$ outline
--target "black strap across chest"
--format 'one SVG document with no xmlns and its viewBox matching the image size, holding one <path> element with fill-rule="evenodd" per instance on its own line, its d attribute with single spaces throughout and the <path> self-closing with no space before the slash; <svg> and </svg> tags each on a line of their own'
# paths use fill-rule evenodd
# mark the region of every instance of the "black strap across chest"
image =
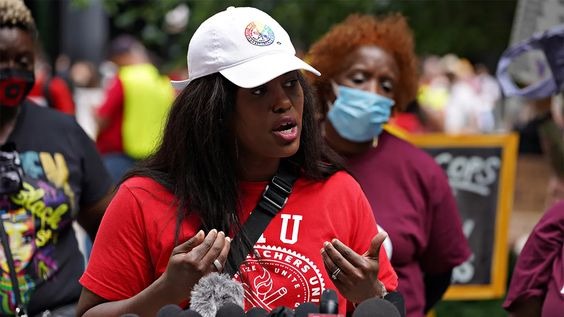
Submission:
<svg viewBox="0 0 564 317">
<path fill-rule="evenodd" d="M 247 220 L 243 225 L 240 231 L 235 236 L 232 241 L 230 250 L 226 264 L 225 272 L 234 275 L 237 271 L 239 266 L 250 252 L 270 222 L 285 205 L 292 190 L 293 186 L 299 175 L 299 167 L 290 162 L 282 161 L 277 172 L 266 187 L 258 203 Z"/>
</svg>

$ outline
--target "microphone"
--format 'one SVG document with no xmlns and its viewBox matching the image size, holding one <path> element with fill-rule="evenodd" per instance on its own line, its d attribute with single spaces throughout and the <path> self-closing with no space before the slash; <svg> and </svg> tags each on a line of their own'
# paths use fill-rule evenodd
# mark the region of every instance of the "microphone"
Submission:
<svg viewBox="0 0 564 317">
<path fill-rule="evenodd" d="M 182 308 L 180 306 L 173 304 L 169 304 L 164 306 L 157 312 L 157 313 L 156 317 L 177 317 L 182 312 Z"/>
<path fill-rule="evenodd" d="M 217 311 L 216 317 L 244 317 L 245 313 L 243 309 L 238 305 L 234 303 L 228 303 L 224 305 Z"/>
<path fill-rule="evenodd" d="M 139 317 L 139 315 L 132 313 L 127 313 L 120 316 L 121 317 Z"/>
<path fill-rule="evenodd" d="M 254 307 L 247 311 L 246 316 L 249 317 L 265 317 L 268 315 L 268 311 L 260 307 Z"/>
<path fill-rule="evenodd" d="M 323 314 L 338 314 L 338 299 L 337 294 L 334 290 L 330 289 L 327 289 L 322 292 L 319 309 L 319 312 Z"/>
<path fill-rule="evenodd" d="M 243 294 L 244 292 L 242 284 L 231 279 L 229 275 L 225 274 L 220 274 L 216 272 L 213 272 L 200 279 L 191 292 L 190 309 L 198 313 L 204 317 L 215 317 L 218 309 L 229 303 L 233 303 L 243 308 Z"/>
<path fill-rule="evenodd" d="M 279 306 L 272 310 L 267 316 L 268 317 L 293 317 L 295 316 L 293 311 L 287 307 L 283 306 Z"/>
<path fill-rule="evenodd" d="M 356 308 L 351 317 L 401 317 L 400 313 L 392 303 L 386 300 L 378 298 L 372 298 L 364 301 L 359 304 Z"/>
<path fill-rule="evenodd" d="M 195 311 L 189 309 L 181 312 L 177 317 L 202 317 L 202 315 Z"/>
<path fill-rule="evenodd" d="M 319 308 L 314 303 L 308 302 L 307 302 L 300 304 L 295 310 L 295 317 L 308 317 L 310 313 L 311 314 L 319 313 Z"/>
<path fill-rule="evenodd" d="M 384 299 L 393 304 L 398 311 L 401 317 L 405 317 L 406 315 L 406 309 L 404 300 L 403 296 L 400 292 L 396 291 L 392 292 L 390 292 L 385 295 Z"/>
</svg>

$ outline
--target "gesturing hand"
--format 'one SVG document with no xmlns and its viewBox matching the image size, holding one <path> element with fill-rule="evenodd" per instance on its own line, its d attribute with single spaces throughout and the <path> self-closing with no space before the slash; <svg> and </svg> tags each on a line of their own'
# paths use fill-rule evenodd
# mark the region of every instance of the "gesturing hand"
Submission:
<svg viewBox="0 0 564 317">
<path fill-rule="evenodd" d="M 213 271 L 222 270 L 225 264 L 230 247 L 230 239 L 222 232 L 212 229 L 204 238 L 204 232 L 201 230 L 190 239 L 174 248 L 165 272 L 163 275 L 164 283 L 172 293 L 169 294 L 172 296 L 177 297 L 181 300 L 188 298 L 192 288 L 199 280 L 203 276 Z"/>
<path fill-rule="evenodd" d="M 358 254 L 337 239 L 333 239 L 331 243 L 325 242 L 321 251 L 324 264 L 326 270 L 341 294 L 349 300 L 356 303 L 372 297 L 381 297 L 385 291 L 382 284 L 378 279 L 379 265 L 379 253 L 381 246 L 387 235 L 383 232 L 379 232 L 372 240 L 368 251 L 362 255 Z"/>
</svg>

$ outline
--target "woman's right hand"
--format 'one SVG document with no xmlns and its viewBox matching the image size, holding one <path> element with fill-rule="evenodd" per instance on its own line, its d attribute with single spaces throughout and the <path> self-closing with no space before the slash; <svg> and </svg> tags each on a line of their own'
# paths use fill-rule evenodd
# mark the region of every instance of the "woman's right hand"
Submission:
<svg viewBox="0 0 564 317">
<path fill-rule="evenodd" d="M 230 249 L 230 240 L 223 232 L 213 229 L 205 236 L 202 230 L 185 242 L 175 247 L 172 252 L 168 265 L 165 272 L 162 277 L 165 287 L 172 292 L 168 294 L 180 301 L 190 298 L 190 293 L 194 285 L 199 281 L 201 277 L 209 273 L 219 271 L 213 261 L 217 259 L 221 265 L 221 270 L 225 267 L 225 263 Z"/>
<path fill-rule="evenodd" d="M 86 288 L 83 288 L 77 309 L 77 316 L 120 316 L 127 313 L 134 313 L 140 316 L 155 316 L 160 308 L 168 304 L 177 304 L 189 299 L 191 290 L 201 277 L 211 272 L 218 271 L 213 261 L 217 260 L 224 267 L 230 247 L 230 239 L 225 237 L 224 233 L 213 229 L 205 236 L 203 231 L 200 231 L 190 239 L 174 248 L 165 272 L 154 282 L 135 296 L 126 299 L 115 301 L 109 301 Z"/>
</svg>

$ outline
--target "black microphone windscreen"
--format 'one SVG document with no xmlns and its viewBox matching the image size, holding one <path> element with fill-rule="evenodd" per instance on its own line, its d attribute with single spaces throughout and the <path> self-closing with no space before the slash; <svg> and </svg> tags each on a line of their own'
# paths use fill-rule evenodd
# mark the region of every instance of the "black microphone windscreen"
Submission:
<svg viewBox="0 0 564 317">
<path fill-rule="evenodd" d="M 308 314 L 313 313 L 319 313 L 319 308 L 314 303 L 308 302 L 307 302 L 300 304 L 295 310 L 295 317 L 308 317 Z"/>
<path fill-rule="evenodd" d="M 181 312 L 177 317 L 202 317 L 202 315 L 195 311 L 189 309 Z"/>
<path fill-rule="evenodd" d="M 400 317 L 400 314 L 394 305 L 388 301 L 383 299 L 377 298 L 371 298 L 360 303 L 356 308 L 351 317 Z"/>
<path fill-rule="evenodd" d="M 319 312 L 323 314 L 338 314 L 338 298 L 337 294 L 334 290 L 330 289 L 327 289 L 322 292 L 320 303 Z"/>
<path fill-rule="evenodd" d="M 215 316 L 218 317 L 244 317 L 245 313 L 243 309 L 239 305 L 232 303 L 227 303 L 221 307 L 217 312 Z"/>
<path fill-rule="evenodd" d="M 139 315 L 132 313 L 127 313 L 120 316 L 121 317 L 139 317 Z"/>
<path fill-rule="evenodd" d="M 156 317 L 176 317 L 181 311 L 182 313 L 182 308 L 177 305 L 173 304 L 170 304 L 163 306 L 157 313 Z"/>
<path fill-rule="evenodd" d="M 401 317 L 405 317 L 406 315 L 406 311 L 405 302 L 403 296 L 400 292 L 396 291 L 392 292 L 390 292 L 385 295 L 384 299 L 392 303 L 398 311 L 399 312 Z"/>
<path fill-rule="evenodd" d="M 249 317 L 265 317 L 268 315 L 268 311 L 260 307 L 254 307 L 252 308 L 246 312 L 246 316 Z"/>
<path fill-rule="evenodd" d="M 267 316 L 270 317 L 294 317 L 294 312 L 290 309 L 288 307 L 280 306 L 272 310 Z"/>
</svg>

